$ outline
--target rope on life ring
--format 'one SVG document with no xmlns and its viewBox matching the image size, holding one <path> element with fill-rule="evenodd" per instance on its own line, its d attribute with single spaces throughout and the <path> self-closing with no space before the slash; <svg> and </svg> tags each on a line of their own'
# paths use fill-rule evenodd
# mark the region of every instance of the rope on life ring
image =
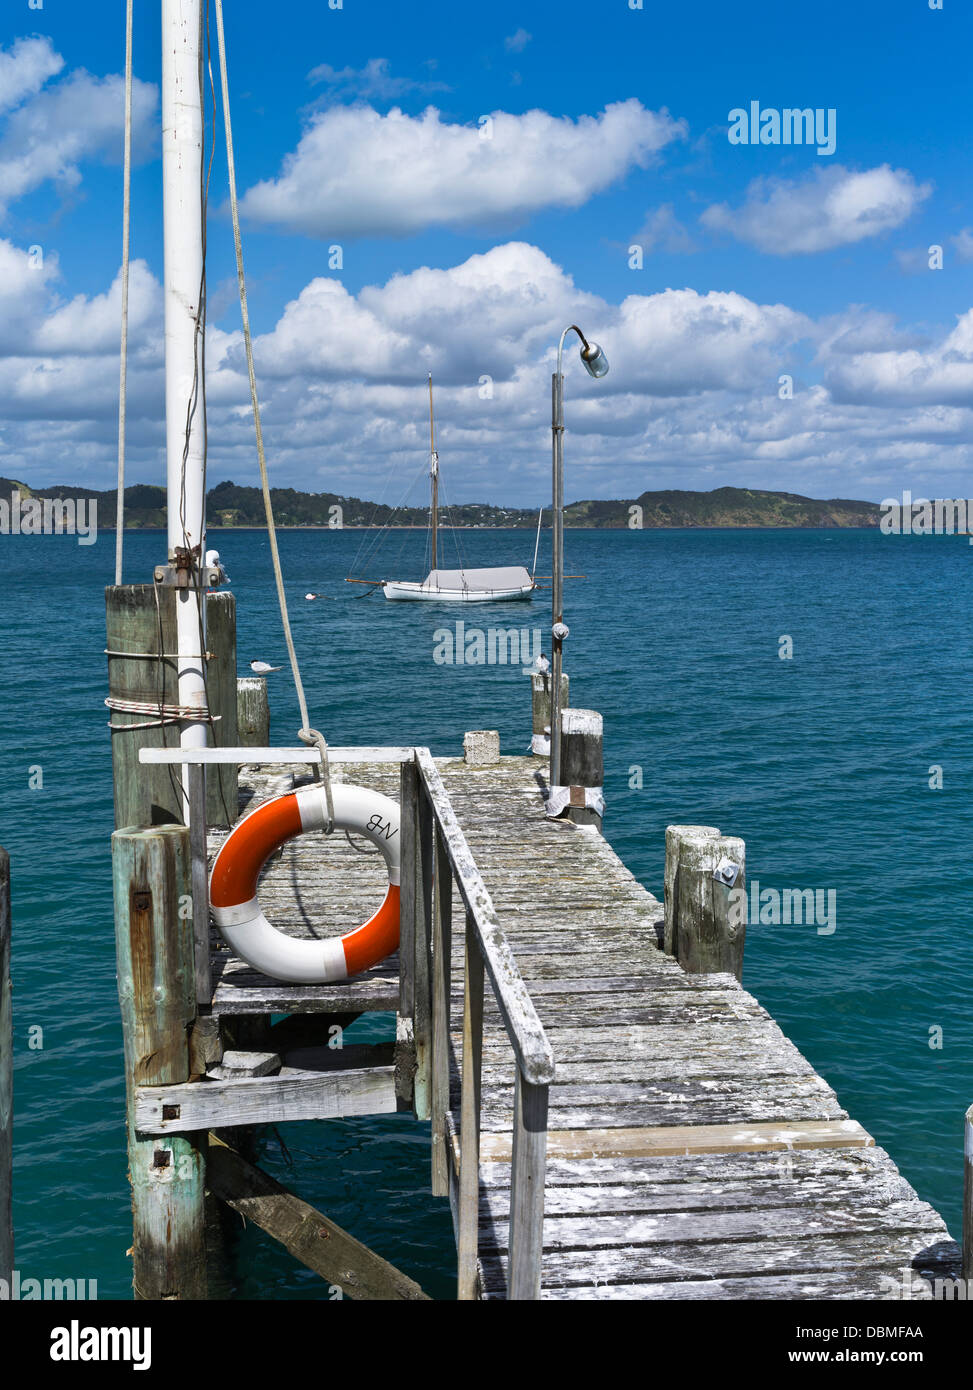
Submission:
<svg viewBox="0 0 973 1390">
<path fill-rule="evenodd" d="M 264 803 L 238 823 L 216 856 L 210 879 L 210 900 L 214 918 L 225 940 L 239 957 L 268 977 L 290 983 L 320 983 L 344 980 L 369 968 L 396 950 L 399 939 L 400 857 L 399 808 L 391 799 L 369 789 L 340 783 L 333 786 L 334 829 L 356 832 L 372 841 L 383 855 L 390 880 L 384 901 L 368 921 L 340 938 L 310 939 L 287 937 L 270 923 L 261 909 L 257 890 L 260 873 L 269 856 L 289 840 L 305 832 L 324 829 L 329 819 L 324 786 L 306 787 Z"/>
</svg>

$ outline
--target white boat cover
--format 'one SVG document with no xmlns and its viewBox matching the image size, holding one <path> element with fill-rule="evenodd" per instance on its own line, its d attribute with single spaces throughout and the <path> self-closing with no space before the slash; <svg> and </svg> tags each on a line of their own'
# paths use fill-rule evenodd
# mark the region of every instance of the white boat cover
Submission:
<svg viewBox="0 0 973 1390">
<path fill-rule="evenodd" d="M 423 587 L 453 590 L 510 590 L 532 585 L 530 573 L 522 566 L 452 570 L 434 569 L 423 582 Z"/>
</svg>

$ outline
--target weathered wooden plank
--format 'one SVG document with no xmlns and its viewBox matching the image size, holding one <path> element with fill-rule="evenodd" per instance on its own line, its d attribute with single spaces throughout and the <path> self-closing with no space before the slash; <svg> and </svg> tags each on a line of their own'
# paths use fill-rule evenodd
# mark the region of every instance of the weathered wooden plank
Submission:
<svg viewBox="0 0 973 1390">
<path fill-rule="evenodd" d="M 215 1194 L 231 1208 L 273 1237 L 300 1261 L 354 1300 L 423 1300 L 427 1298 L 418 1284 L 319 1212 L 251 1164 L 213 1135 L 210 1152 L 210 1183 Z"/>
<path fill-rule="evenodd" d="M 212 1008 L 214 1013 L 221 1015 L 285 1013 L 359 1013 L 375 1011 L 396 1011 L 399 999 L 399 981 L 397 975 L 378 971 L 365 974 L 347 982 L 305 986 L 284 984 L 270 979 L 233 958 L 227 958 L 216 967 Z"/>
<path fill-rule="evenodd" d="M 763 1150 L 768 1151 L 826 1147 L 869 1146 L 875 1142 L 855 1120 L 845 1119 L 782 1124 L 778 1122 L 745 1125 L 675 1126 L 600 1129 L 594 1128 L 571 1131 L 552 1129 L 548 1131 L 548 1152 L 551 1157 L 565 1158 L 706 1153 Z M 510 1134 L 481 1134 L 481 1161 L 509 1160 L 512 1147 Z"/>
<path fill-rule="evenodd" d="M 780 1174 L 777 1180 L 720 1182 L 715 1180 L 699 1182 L 546 1185 L 545 1217 L 685 1212 L 694 1214 L 701 1220 L 714 1211 L 767 1211 L 790 1206 L 804 1213 L 830 1207 L 881 1209 L 890 1203 L 917 1200 L 908 1182 L 892 1171 L 879 1182 L 873 1174 L 856 1174 L 836 1183 L 831 1173 L 815 1179 L 796 1180 Z M 499 1224 L 509 1219 L 510 1187 L 486 1187 L 481 1191 L 480 1220 Z"/>
<path fill-rule="evenodd" d="M 787 1207 L 763 1209 L 690 1211 L 608 1214 L 547 1215 L 544 1225 L 544 1250 L 575 1250 L 587 1252 L 648 1246 L 708 1245 L 762 1239 L 769 1235 L 778 1241 L 826 1236 L 853 1236 L 933 1230 L 939 1218 L 929 1205 L 913 1199 L 875 1205 L 825 1204 L 818 1207 Z M 489 1215 L 481 1215 L 480 1256 L 509 1248 L 508 1221 L 496 1221 Z"/>
<path fill-rule="evenodd" d="M 152 1134 L 205 1130 L 214 1127 L 281 1123 L 290 1120 L 326 1119 L 397 1112 L 394 1067 L 386 1066 L 334 1074 L 311 1071 L 292 1071 L 287 1075 L 261 1077 L 256 1079 L 207 1081 L 169 1087 L 138 1087 L 135 1097 L 135 1122 L 142 1132 Z"/>
<path fill-rule="evenodd" d="M 850 1269 L 836 1273 L 822 1272 L 765 1276 L 755 1275 L 660 1283 L 605 1283 L 586 1288 L 561 1286 L 542 1292 L 541 1299 L 564 1301 L 703 1301 L 726 1300 L 734 1302 L 755 1301 L 883 1300 L 898 1299 L 902 1296 L 902 1276 L 881 1267 Z M 917 1301 L 931 1301 L 934 1287 L 917 1277 L 910 1282 L 911 1298 Z M 503 1297 L 498 1290 L 491 1297 Z"/>
<path fill-rule="evenodd" d="M 573 1250 L 546 1252 L 544 1263 L 544 1288 L 549 1291 L 564 1287 L 646 1283 L 672 1283 L 740 1277 L 807 1274 L 881 1268 L 892 1278 L 905 1267 L 940 1276 L 958 1271 L 959 1248 L 945 1237 L 942 1223 L 934 1223 L 925 1231 L 887 1232 L 775 1240 L 772 1236 L 757 1241 L 695 1242 L 663 1246 L 644 1245 L 583 1252 Z M 485 1297 L 506 1297 L 506 1255 L 482 1254 L 480 1264 Z"/>
<path fill-rule="evenodd" d="M 623 1184 L 630 1189 L 649 1187 L 663 1190 L 688 1184 L 702 1186 L 714 1195 L 737 1183 L 758 1193 L 765 1184 L 785 1184 L 798 1190 L 805 1184 L 832 1183 L 839 1193 L 847 1182 L 860 1182 L 895 1191 L 896 1196 L 916 1196 L 885 1151 L 878 1147 L 845 1147 L 837 1148 L 666 1155 L 618 1155 L 565 1159 L 549 1153 L 547 1164 L 548 1191 L 578 1185 L 606 1185 Z M 479 1172 L 483 1189 L 509 1189 L 509 1161 L 482 1160 Z M 897 1184 L 905 1184 L 901 1193 Z"/>
</svg>

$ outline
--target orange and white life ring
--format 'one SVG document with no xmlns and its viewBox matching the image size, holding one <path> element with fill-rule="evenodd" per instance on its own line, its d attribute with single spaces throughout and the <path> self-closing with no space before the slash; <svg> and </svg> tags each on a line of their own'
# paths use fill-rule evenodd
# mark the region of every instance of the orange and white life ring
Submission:
<svg viewBox="0 0 973 1390">
<path fill-rule="evenodd" d="M 306 831 L 323 829 L 328 820 L 324 786 L 311 786 L 265 802 L 241 821 L 219 850 L 210 876 L 210 901 L 216 924 L 233 951 L 250 965 L 271 978 L 290 983 L 319 983 L 342 980 L 369 968 L 397 949 L 399 938 L 400 861 L 399 808 L 390 798 L 365 788 L 338 783 L 333 786 L 334 828 L 359 833 L 372 841 L 384 856 L 389 878 L 387 895 L 376 913 L 361 926 L 340 938 L 310 939 L 288 937 L 273 927 L 262 912 L 256 890 L 260 872 L 270 855 L 289 840 Z"/>
</svg>

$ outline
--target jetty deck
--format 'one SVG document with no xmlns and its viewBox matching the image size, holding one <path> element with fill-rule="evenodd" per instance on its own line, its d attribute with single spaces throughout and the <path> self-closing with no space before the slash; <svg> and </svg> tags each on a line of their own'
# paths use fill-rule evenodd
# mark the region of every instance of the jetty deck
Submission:
<svg viewBox="0 0 973 1390">
<path fill-rule="evenodd" d="M 478 768 L 458 759 L 436 759 L 439 773 L 556 1059 L 548 1113 L 541 1294 L 544 1299 L 875 1299 L 900 1297 L 904 1270 L 928 1281 L 958 1277 L 961 1257 L 941 1218 L 915 1191 L 754 997 L 729 974 L 688 974 L 660 948 L 663 905 L 638 882 L 595 828 L 544 817 L 542 759 L 518 756 Z M 308 835 L 288 844 L 265 874 L 260 897 L 274 925 L 296 935 L 344 933 L 375 909 L 385 886 L 384 867 L 336 834 L 327 843 Z M 485 998 L 480 1107 L 477 1296 L 507 1298 L 515 1066 L 502 1016 L 488 987 Z M 213 1012 L 222 1018 L 295 1012 L 349 1017 L 376 1010 L 400 1013 L 400 980 L 397 957 L 348 983 L 300 987 L 269 982 L 218 947 L 213 955 Z M 449 1032 L 450 1088 L 444 1138 L 454 1216 L 459 1202 L 464 906 L 454 894 Z M 241 810 L 306 780 L 307 768 L 241 769 Z M 389 1052 L 371 1058 L 370 1100 L 359 1113 L 403 1109 L 401 1080 Z M 398 762 L 333 764 L 333 776 L 399 796 Z M 320 1067 L 334 1072 L 336 1055 L 305 1047 L 285 1056 L 277 1082 L 291 1078 L 296 1095 Z M 208 848 L 214 854 L 225 835 L 211 831 Z M 308 1114 L 324 1115 L 319 1094 Z M 300 1118 L 299 1110 L 283 1108 L 280 1118 Z M 221 1123 L 244 1122 L 225 1110 Z"/>
</svg>

